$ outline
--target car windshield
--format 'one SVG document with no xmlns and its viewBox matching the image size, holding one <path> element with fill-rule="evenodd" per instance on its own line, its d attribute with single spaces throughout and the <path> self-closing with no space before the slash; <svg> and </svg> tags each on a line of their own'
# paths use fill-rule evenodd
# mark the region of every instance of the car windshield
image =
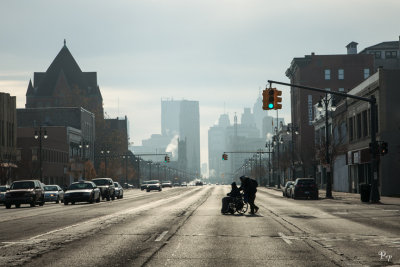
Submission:
<svg viewBox="0 0 400 267">
<path fill-rule="evenodd" d="M 297 184 L 301 184 L 306 185 L 314 184 L 314 180 L 308 179 L 306 180 L 298 180 Z"/>
<path fill-rule="evenodd" d="M 15 182 L 11 185 L 10 189 L 31 189 L 35 187 L 34 184 L 35 183 L 31 181 L 27 181 L 25 182 Z"/>
<path fill-rule="evenodd" d="M 153 181 L 148 181 L 147 184 L 156 184 L 160 182 L 157 180 L 151 180 Z"/>
<path fill-rule="evenodd" d="M 58 190 L 57 186 L 44 186 L 44 190 L 47 191 L 58 191 Z"/>
<path fill-rule="evenodd" d="M 91 183 L 74 183 L 69 186 L 68 190 L 77 190 L 92 189 L 93 187 Z"/>
<path fill-rule="evenodd" d="M 116 181 L 114 184 L 115 187 L 119 187 L 119 185 Z"/>
<path fill-rule="evenodd" d="M 94 183 L 99 186 L 105 185 L 109 185 L 109 180 L 105 179 L 101 179 L 97 180 L 93 180 Z"/>
<path fill-rule="evenodd" d="M 1 186 L 0 188 L 0 192 L 6 192 L 7 189 L 6 186 Z"/>
</svg>

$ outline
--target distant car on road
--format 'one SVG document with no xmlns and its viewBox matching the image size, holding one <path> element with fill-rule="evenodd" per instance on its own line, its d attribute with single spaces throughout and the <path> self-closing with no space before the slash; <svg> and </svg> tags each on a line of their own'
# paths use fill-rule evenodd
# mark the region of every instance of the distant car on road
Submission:
<svg viewBox="0 0 400 267">
<path fill-rule="evenodd" d="M 291 188 L 291 197 L 294 199 L 301 198 L 301 197 L 314 199 L 318 199 L 318 188 L 313 178 L 297 178 Z"/>
<path fill-rule="evenodd" d="M 64 195 L 64 205 L 68 205 L 68 203 L 70 203 L 74 205 L 76 202 L 87 202 L 92 203 L 95 201 L 96 203 L 100 202 L 101 195 L 101 191 L 100 190 L 96 185 L 96 184 L 90 181 L 79 181 L 81 182 L 76 182 L 71 184 L 68 188 Z"/>
<path fill-rule="evenodd" d="M 92 182 L 96 184 L 96 186 L 100 189 L 102 200 L 107 199 L 107 201 L 110 201 L 110 199 L 115 200 L 115 188 L 113 180 L 110 178 L 97 178 L 92 180 Z"/>
<path fill-rule="evenodd" d="M 16 208 L 19 208 L 21 204 L 30 204 L 31 207 L 35 207 L 36 204 L 39 204 L 39 206 L 43 206 L 45 202 L 44 199 L 44 189 L 41 182 L 38 180 L 22 180 L 18 181 L 14 181 L 10 186 L 10 190 L 6 192 L 5 197 L 5 205 L 7 209 L 11 209 L 11 205 L 15 204 Z"/>
<path fill-rule="evenodd" d="M 186 182 L 182 182 L 181 184 L 182 188 L 183 186 L 187 187 L 188 186 Z"/>
<path fill-rule="evenodd" d="M 285 185 L 282 188 L 282 193 L 284 197 L 290 197 L 290 193 L 291 187 L 294 183 L 294 181 L 287 181 Z"/>
<path fill-rule="evenodd" d="M 45 202 L 48 202 L 55 201 L 55 203 L 63 202 L 64 196 L 64 192 L 59 185 L 45 185 L 44 188 L 45 191 L 44 196 Z"/>
<path fill-rule="evenodd" d="M 174 183 L 173 186 L 175 187 L 179 187 L 181 185 L 178 183 Z"/>
<path fill-rule="evenodd" d="M 115 194 L 117 198 L 117 199 L 121 199 L 123 198 L 124 190 L 122 186 L 117 182 L 114 182 L 115 188 Z"/>
<path fill-rule="evenodd" d="M 163 188 L 168 187 L 172 188 L 172 183 L 169 181 L 164 181 L 166 182 L 162 182 L 162 186 Z"/>
<path fill-rule="evenodd" d="M 149 191 L 154 190 L 162 191 L 162 187 L 160 181 L 158 180 L 151 180 L 149 181 L 148 181 L 146 189 L 147 192 L 151 192 Z"/>
<path fill-rule="evenodd" d="M 9 185 L 1 185 L 0 188 L 0 204 L 4 204 L 5 196 L 6 193 L 9 188 L 10 188 Z"/>
<path fill-rule="evenodd" d="M 198 186 L 203 186 L 203 182 L 201 181 L 196 181 L 195 185 Z"/>
<path fill-rule="evenodd" d="M 143 181 L 140 186 L 140 188 L 142 191 L 146 189 L 147 187 L 147 185 L 148 181 Z"/>
</svg>

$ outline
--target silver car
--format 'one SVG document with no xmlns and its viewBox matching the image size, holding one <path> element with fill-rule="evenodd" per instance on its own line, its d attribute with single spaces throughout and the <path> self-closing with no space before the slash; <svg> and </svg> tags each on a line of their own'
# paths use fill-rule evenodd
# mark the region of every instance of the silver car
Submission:
<svg viewBox="0 0 400 267">
<path fill-rule="evenodd" d="M 45 202 L 52 202 L 59 203 L 60 201 L 63 202 L 64 198 L 64 192 L 59 185 L 45 185 L 44 188 L 45 192 L 44 197 Z"/>
<path fill-rule="evenodd" d="M 115 197 L 116 195 L 117 199 L 121 199 L 123 198 L 124 190 L 122 186 L 117 182 L 114 182 L 115 188 Z"/>
<path fill-rule="evenodd" d="M 4 204 L 5 200 L 5 194 L 10 187 L 7 185 L 1 185 L 0 188 L 0 204 Z"/>
</svg>

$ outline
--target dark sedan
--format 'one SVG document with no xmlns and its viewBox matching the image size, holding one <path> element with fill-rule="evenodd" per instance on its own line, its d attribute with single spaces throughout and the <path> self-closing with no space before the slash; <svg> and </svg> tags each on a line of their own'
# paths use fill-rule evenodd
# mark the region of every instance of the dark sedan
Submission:
<svg viewBox="0 0 400 267">
<path fill-rule="evenodd" d="M 93 203 L 95 200 L 97 204 L 100 200 L 101 195 L 100 190 L 93 182 L 87 181 L 79 181 L 81 182 L 76 182 L 71 184 L 68 188 L 64 195 L 64 205 L 68 205 L 68 203 L 74 204 L 77 202 L 86 202 Z"/>
<path fill-rule="evenodd" d="M 318 199 L 318 188 L 313 178 L 297 178 L 294 184 L 292 185 L 291 190 L 291 196 L 293 199 L 304 198 Z"/>
</svg>

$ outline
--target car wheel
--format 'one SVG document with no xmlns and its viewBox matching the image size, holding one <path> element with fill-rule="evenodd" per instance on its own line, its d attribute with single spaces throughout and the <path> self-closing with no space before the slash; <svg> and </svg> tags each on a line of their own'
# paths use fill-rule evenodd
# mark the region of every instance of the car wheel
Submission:
<svg viewBox="0 0 400 267">
<path fill-rule="evenodd" d="M 17 208 L 20 208 L 20 204 L 15 204 L 16 209 Z"/>
<path fill-rule="evenodd" d="M 94 197 L 92 194 L 89 199 L 89 203 L 92 204 L 94 203 Z"/>
<path fill-rule="evenodd" d="M 110 196 L 108 196 L 106 197 L 107 201 L 110 201 Z"/>
<path fill-rule="evenodd" d="M 147 189 L 146 192 L 150 192 L 151 191 Z"/>
<path fill-rule="evenodd" d="M 96 199 L 96 203 L 99 203 L 101 199 L 100 194 L 99 197 Z"/>
<path fill-rule="evenodd" d="M 35 207 L 35 201 L 33 201 L 30 203 L 30 207 Z"/>
<path fill-rule="evenodd" d="M 64 201 L 64 205 L 68 205 L 68 202 L 66 201 Z"/>
<path fill-rule="evenodd" d="M 55 202 L 57 205 L 60 201 L 59 198 L 59 196 Z"/>
<path fill-rule="evenodd" d="M 11 204 L 5 204 L 6 208 L 6 209 L 10 209 L 11 208 Z"/>
<path fill-rule="evenodd" d="M 120 198 L 123 199 L 123 195 L 122 194 Z"/>
<path fill-rule="evenodd" d="M 43 201 L 39 203 L 39 206 L 42 206 L 46 203 Z"/>
<path fill-rule="evenodd" d="M 114 202 L 115 199 L 115 194 L 113 194 L 111 198 Z"/>
<path fill-rule="evenodd" d="M 75 202 L 71 202 L 71 205 L 75 205 Z"/>
</svg>

